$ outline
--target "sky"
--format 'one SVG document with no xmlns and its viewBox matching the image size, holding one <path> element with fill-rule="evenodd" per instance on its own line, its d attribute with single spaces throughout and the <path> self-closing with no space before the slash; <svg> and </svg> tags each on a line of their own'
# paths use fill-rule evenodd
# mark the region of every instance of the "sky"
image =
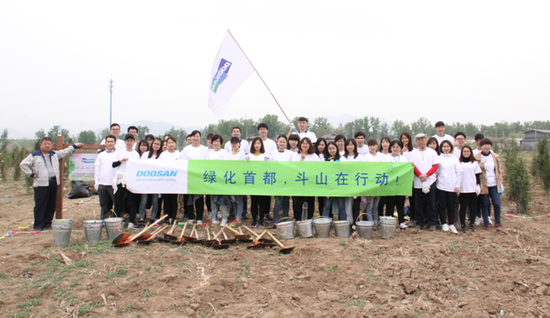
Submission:
<svg viewBox="0 0 550 318">
<path fill-rule="evenodd" d="M 140 120 L 165 121 L 181 126 L 205 126 L 220 119 L 245 118 L 257 119 L 268 113 L 284 116 L 258 76 L 254 73 L 231 98 L 222 117 L 217 116 L 207 107 L 211 65 L 227 29 L 231 31 L 290 118 L 297 116 L 315 117 L 347 114 L 358 117 L 373 116 L 410 123 L 422 116 L 432 121 L 491 123 L 505 121 L 549 120 L 550 115 L 550 18 L 550 1 L 209 1 L 97 1 L 0 1 L 0 127 L 34 131 L 68 121 L 80 122 L 103 128 L 109 124 L 109 80 L 113 79 L 113 122 L 133 123 Z"/>
</svg>

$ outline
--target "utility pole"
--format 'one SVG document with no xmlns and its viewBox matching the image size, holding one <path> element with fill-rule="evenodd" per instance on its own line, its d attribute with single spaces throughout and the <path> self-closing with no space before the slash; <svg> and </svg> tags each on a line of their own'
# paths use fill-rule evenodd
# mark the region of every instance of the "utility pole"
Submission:
<svg viewBox="0 0 550 318">
<path fill-rule="evenodd" d="M 114 83 L 113 79 L 110 79 L 110 110 L 110 118 L 109 127 L 111 126 L 112 122 L 112 100 L 113 84 Z"/>
</svg>

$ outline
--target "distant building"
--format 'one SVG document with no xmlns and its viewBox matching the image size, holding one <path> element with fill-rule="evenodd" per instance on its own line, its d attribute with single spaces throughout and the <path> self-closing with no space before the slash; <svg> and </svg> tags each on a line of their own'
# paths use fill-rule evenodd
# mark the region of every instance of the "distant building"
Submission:
<svg viewBox="0 0 550 318">
<path fill-rule="evenodd" d="M 550 139 L 550 130 L 544 130 L 537 129 L 533 130 L 529 130 L 524 133 L 525 136 L 521 142 L 521 146 L 524 147 L 533 147 L 546 136 L 549 141 Z"/>
</svg>

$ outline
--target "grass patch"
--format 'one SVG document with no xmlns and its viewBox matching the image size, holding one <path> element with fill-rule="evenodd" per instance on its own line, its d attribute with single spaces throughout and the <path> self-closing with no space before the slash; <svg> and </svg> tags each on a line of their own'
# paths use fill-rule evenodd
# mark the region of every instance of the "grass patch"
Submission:
<svg viewBox="0 0 550 318">
<path fill-rule="evenodd" d="M 66 248 L 71 249 L 80 252 L 85 252 L 91 254 L 100 253 L 98 254 L 105 253 L 109 253 L 113 251 L 112 246 L 111 248 L 112 242 L 108 240 L 103 240 L 92 244 L 90 244 L 86 242 L 79 242 L 77 243 L 71 244 Z"/>
<path fill-rule="evenodd" d="M 338 266 L 330 265 L 328 265 L 328 266 L 324 268 L 324 271 L 333 270 L 331 271 L 336 272 L 338 268 Z"/>
<path fill-rule="evenodd" d="M 365 302 L 361 300 L 354 300 L 350 302 L 349 302 L 344 305 L 344 307 L 349 307 L 353 306 L 357 307 L 362 308 L 365 306 Z"/>
<path fill-rule="evenodd" d="M 123 276 L 127 273 L 127 269 L 124 267 L 120 267 L 122 268 L 119 268 L 114 271 L 110 271 L 105 274 L 105 277 L 108 278 L 118 277 Z"/>
<path fill-rule="evenodd" d="M 0 279 L 6 279 L 9 277 L 5 274 L 3 273 L 0 273 Z"/>
<path fill-rule="evenodd" d="M 35 307 L 41 304 L 41 300 L 37 298 L 34 298 L 30 299 L 17 305 L 17 308 L 19 308 L 25 311 L 29 311 L 33 309 Z"/>
<path fill-rule="evenodd" d="M 93 304 L 80 306 L 79 311 L 79 315 L 85 315 L 89 314 L 92 310 L 100 305 L 99 303 L 95 302 L 91 303 Z"/>
</svg>

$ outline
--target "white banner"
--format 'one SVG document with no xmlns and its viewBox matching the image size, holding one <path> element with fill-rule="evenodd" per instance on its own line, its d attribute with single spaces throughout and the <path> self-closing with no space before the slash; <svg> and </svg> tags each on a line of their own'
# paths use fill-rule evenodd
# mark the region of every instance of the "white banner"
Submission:
<svg viewBox="0 0 550 318">
<path fill-rule="evenodd" d="M 169 194 L 174 194 L 187 193 L 188 187 L 188 160 L 150 160 L 130 159 L 127 164 L 127 171 L 126 175 L 127 187 L 132 193 Z"/>
<path fill-rule="evenodd" d="M 95 161 L 98 155 L 97 153 L 73 153 L 69 158 L 69 180 L 81 180 L 92 181 L 94 180 L 95 166 Z"/>
<path fill-rule="evenodd" d="M 227 31 L 224 39 L 219 49 L 212 66 L 209 82 L 209 96 L 208 107 L 217 115 L 221 117 L 230 98 L 243 82 L 254 72 L 254 68 L 230 33 Z"/>
</svg>

